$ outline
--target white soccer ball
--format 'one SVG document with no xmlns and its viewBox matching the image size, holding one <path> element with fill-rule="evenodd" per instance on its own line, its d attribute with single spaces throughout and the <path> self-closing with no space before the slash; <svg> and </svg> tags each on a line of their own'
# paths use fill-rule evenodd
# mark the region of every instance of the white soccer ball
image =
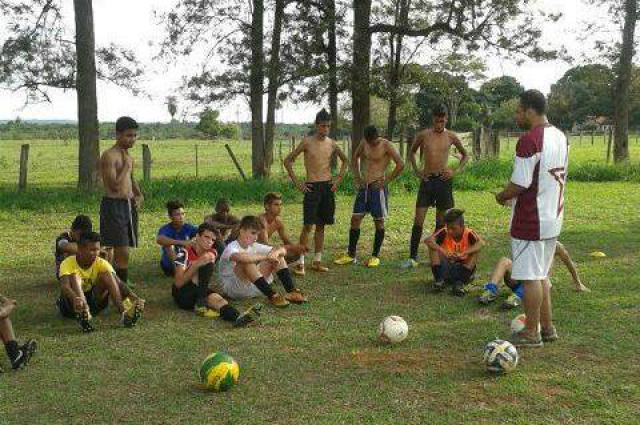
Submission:
<svg viewBox="0 0 640 425">
<path fill-rule="evenodd" d="M 381 341 L 392 344 L 402 342 L 408 335 L 408 324 L 404 319 L 398 316 L 387 316 L 380 324 L 378 330 L 378 336 Z"/>
<path fill-rule="evenodd" d="M 519 358 L 519 356 L 515 346 L 510 343 L 511 342 L 500 340 L 495 340 L 488 343 L 484 351 L 484 355 L 483 359 L 485 366 L 489 372 L 496 373 L 507 373 L 512 371 L 516 368 Z"/>
<path fill-rule="evenodd" d="M 511 322 L 510 328 L 513 333 L 517 333 L 521 331 L 525 328 L 526 322 L 526 315 L 523 313 L 514 318 Z"/>
</svg>

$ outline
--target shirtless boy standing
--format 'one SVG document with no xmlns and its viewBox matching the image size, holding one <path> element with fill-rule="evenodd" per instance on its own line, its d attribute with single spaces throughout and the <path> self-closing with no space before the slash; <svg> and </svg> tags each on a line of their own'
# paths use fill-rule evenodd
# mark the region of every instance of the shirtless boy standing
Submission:
<svg viewBox="0 0 640 425">
<path fill-rule="evenodd" d="M 103 152 L 100 161 L 100 172 L 104 183 L 105 193 L 100 206 L 100 231 L 101 239 L 105 246 L 113 247 L 113 264 L 117 275 L 125 284 L 128 280 L 129 247 L 137 247 L 138 241 L 138 211 L 144 199 L 139 187 L 133 176 L 134 161 L 128 150 L 136 143 L 138 125 L 136 121 L 129 117 L 120 117 L 116 122 L 116 142 L 114 146 Z"/>
<path fill-rule="evenodd" d="M 441 105 L 433 110 L 433 128 L 420 131 L 417 135 L 411 148 L 409 157 L 413 171 L 421 181 L 417 199 L 410 243 L 410 258 L 401 264 L 402 268 L 412 268 L 418 265 L 417 259 L 418 249 L 423 233 L 423 225 L 427 211 L 430 206 L 436 206 L 436 230 L 444 226 L 443 217 L 445 211 L 454 207 L 454 202 L 452 190 L 452 177 L 463 169 L 469 158 L 466 151 L 457 135 L 453 132 L 446 129 L 448 114 L 447 106 Z M 452 169 L 448 165 L 450 149 L 453 144 L 461 156 L 458 166 Z M 422 152 L 423 158 L 423 169 L 419 171 L 415 156 L 419 148 Z"/>
<path fill-rule="evenodd" d="M 334 224 L 335 204 L 335 192 L 346 170 L 348 160 L 335 141 L 328 137 L 331 124 L 331 115 L 323 108 L 316 116 L 315 123 L 315 134 L 305 138 L 283 161 L 290 178 L 300 191 L 304 193 L 303 210 L 303 226 L 300 237 L 300 244 L 308 250 L 308 236 L 315 225 L 314 243 L 315 252 L 311 268 L 316 271 L 325 272 L 329 269 L 321 263 L 324 244 L 324 226 Z M 291 166 L 300 153 L 304 153 L 304 165 L 306 173 L 306 181 L 300 183 Z M 341 160 L 341 167 L 339 173 L 333 178 L 331 174 L 330 163 L 334 151 Z M 304 253 L 300 258 L 299 262 L 293 270 L 295 274 L 301 276 L 305 275 L 304 258 Z"/>
<path fill-rule="evenodd" d="M 385 233 L 384 221 L 388 213 L 388 191 L 387 184 L 396 178 L 404 168 L 404 164 L 400 156 L 390 141 L 378 136 L 378 132 L 375 126 L 369 126 L 364 129 L 365 140 L 360 143 L 353 156 L 351 163 L 354 179 L 358 187 L 358 191 L 354 205 L 349 234 L 349 243 L 348 252 L 333 262 L 340 265 L 352 264 L 356 263 L 356 249 L 360 233 L 361 222 L 365 214 L 370 213 L 374 221 L 376 227 L 372 256 L 364 263 L 368 267 L 376 267 L 380 265 L 379 255 Z M 392 159 L 395 163 L 395 167 L 391 174 L 387 176 L 386 171 Z M 361 174 L 360 165 L 364 165 L 364 180 Z"/>
</svg>

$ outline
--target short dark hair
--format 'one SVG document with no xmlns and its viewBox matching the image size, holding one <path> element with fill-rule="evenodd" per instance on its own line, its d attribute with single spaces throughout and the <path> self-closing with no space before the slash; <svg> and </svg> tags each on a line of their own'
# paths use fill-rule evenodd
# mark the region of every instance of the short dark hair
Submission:
<svg viewBox="0 0 640 425">
<path fill-rule="evenodd" d="M 84 215 L 79 215 L 75 217 L 70 228 L 74 231 L 78 231 L 84 233 L 92 232 L 92 221 L 88 216 Z"/>
<path fill-rule="evenodd" d="M 127 116 L 124 116 L 117 119 L 115 126 L 116 133 L 120 133 L 130 129 L 138 129 L 139 127 L 138 123 L 132 118 Z"/>
<path fill-rule="evenodd" d="M 203 223 L 198 226 L 197 233 L 199 235 L 203 234 L 205 231 L 209 231 L 215 234 L 216 234 L 216 229 L 212 224 L 208 223 L 204 222 L 206 223 Z"/>
<path fill-rule="evenodd" d="M 268 205 L 272 203 L 273 201 L 278 200 L 282 200 L 282 196 L 280 193 L 274 192 L 270 192 L 265 195 L 264 200 L 264 205 Z"/>
<path fill-rule="evenodd" d="M 520 94 L 520 105 L 525 111 L 529 109 L 533 109 L 538 115 L 545 115 L 547 107 L 547 103 L 546 98 L 543 93 L 538 90 L 530 89 Z"/>
<path fill-rule="evenodd" d="M 448 116 L 449 113 L 448 108 L 445 104 L 440 104 L 433 108 L 432 115 L 433 117 L 446 116 Z"/>
<path fill-rule="evenodd" d="M 229 201 L 223 197 L 216 202 L 215 209 L 216 211 L 220 209 L 224 206 L 226 206 L 228 209 L 230 206 Z"/>
<path fill-rule="evenodd" d="M 259 220 L 258 217 L 254 216 L 244 216 L 241 220 L 239 224 L 239 229 L 245 229 L 258 230 L 258 232 L 262 228 Z"/>
<path fill-rule="evenodd" d="M 184 207 L 183 203 L 177 200 L 171 200 L 166 203 L 166 208 L 169 216 L 171 216 L 173 211 Z"/>
<path fill-rule="evenodd" d="M 453 208 L 451 208 L 446 211 L 444 215 L 444 220 L 446 224 L 450 224 L 459 223 L 460 225 L 464 225 L 464 210 Z"/>
<path fill-rule="evenodd" d="M 378 131 L 377 129 L 374 125 L 370 125 L 364 128 L 364 138 L 368 141 L 373 141 L 377 139 L 378 137 Z"/>
<path fill-rule="evenodd" d="M 327 122 L 332 120 L 332 118 L 328 111 L 324 108 L 323 108 L 316 114 L 315 123 L 316 124 L 318 124 L 322 122 Z"/>
<path fill-rule="evenodd" d="M 82 233 L 77 242 L 78 246 L 86 246 L 91 243 L 99 243 L 101 242 L 101 238 L 99 234 L 95 232 L 91 231 L 90 232 Z"/>
</svg>

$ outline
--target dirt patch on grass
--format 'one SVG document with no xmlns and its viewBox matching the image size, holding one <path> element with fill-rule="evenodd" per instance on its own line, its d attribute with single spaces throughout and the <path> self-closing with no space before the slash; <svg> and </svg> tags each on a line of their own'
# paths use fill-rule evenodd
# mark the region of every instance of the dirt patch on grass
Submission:
<svg viewBox="0 0 640 425">
<path fill-rule="evenodd" d="M 410 349 L 396 350 L 390 347 L 382 347 L 374 349 L 355 350 L 348 354 L 342 356 L 339 360 L 341 364 L 354 364 L 367 369 L 377 370 L 389 373 L 398 373 L 427 370 L 450 371 L 466 367 L 473 360 L 466 356 L 449 354 L 445 355 L 443 351 L 431 348 Z"/>
</svg>

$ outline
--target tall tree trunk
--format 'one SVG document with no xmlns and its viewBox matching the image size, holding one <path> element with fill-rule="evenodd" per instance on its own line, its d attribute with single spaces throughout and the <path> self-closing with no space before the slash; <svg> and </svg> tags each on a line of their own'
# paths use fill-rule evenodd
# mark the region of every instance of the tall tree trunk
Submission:
<svg viewBox="0 0 640 425">
<path fill-rule="evenodd" d="M 269 64 L 268 77 L 269 81 L 268 86 L 267 115 L 267 119 L 265 129 L 265 177 L 270 176 L 271 167 L 273 160 L 273 152 L 275 128 L 275 117 L 277 102 L 277 94 L 280 83 L 279 79 L 280 69 L 280 55 L 281 33 L 285 4 L 285 0 L 276 0 L 272 38 L 271 55 Z"/>
<path fill-rule="evenodd" d="M 397 121 L 397 112 L 399 100 L 398 97 L 401 75 L 401 58 L 403 42 L 403 34 L 390 34 L 390 62 L 389 67 L 390 69 L 389 84 L 390 91 L 389 96 L 389 106 L 387 126 L 387 139 L 392 140 L 394 134 Z M 395 25 L 402 26 L 406 26 L 408 18 L 408 13 L 410 4 L 410 0 L 396 0 L 396 6 L 394 19 Z"/>
<path fill-rule="evenodd" d="M 250 79 L 250 99 L 252 130 L 252 169 L 253 177 L 257 179 L 265 177 L 265 152 L 264 139 L 263 116 L 264 72 L 263 66 L 264 62 L 263 42 L 264 34 L 264 0 L 253 0 L 252 22 L 251 33 L 251 56 Z"/>
<path fill-rule="evenodd" d="M 370 75 L 371 35 L 370 28 L 371 0 L 357 0 L 353 2 L 354 18 L 353 50 L 352 79 L 352 144 L 351 149 L 353 154 L 363 137 L 364 131 L 364 127 L 370 122 L 370 99 L 369 95 Z"/>
<path fill-rule="evenodd" d="M 619 64 L 617 74 L 614 98 L 614 162 L 624 161 L 629 159 L 628 143 L 629 106 L 629 96 L 632 68 L 632 61 L 634 53 L 634 38 L 636 23 L 638 17 L 637 0 L 625 0 L 625 22 L 623 30 L 623 39 Z"/>
<path fill-rule="evenodd" d="M 328 94 L 331 118 L 332 122 L 330 136 L 333 140 L 337 140 L 339 128 L 338 113 L 338 91 L 337 68 L 337 46 L 336 23 L 336 13 L 335 0 L 324 0 L 325 6 L 325 18 L 328 26 L 327 28 L 328 42 L 326 51 L 328 68 Z M 335 171 L 337 168 L 337 156 L 334 151 L 331 160 L 331 169 Z"/>
<path fill-rule="evenodd" d="M 92 0 L 74 0 L 74 5 L 76 32 L 76 52 L 77 70 L 76 75 L 78 114 L 79 150 L 78 188 L 85 190 L 90 190 L 94 189 L 98 174 L 97 173 L 99 157 L 99 126 L 97 112 L 96 75 L 94 27 L 93 23 Z"/>
</svg>

